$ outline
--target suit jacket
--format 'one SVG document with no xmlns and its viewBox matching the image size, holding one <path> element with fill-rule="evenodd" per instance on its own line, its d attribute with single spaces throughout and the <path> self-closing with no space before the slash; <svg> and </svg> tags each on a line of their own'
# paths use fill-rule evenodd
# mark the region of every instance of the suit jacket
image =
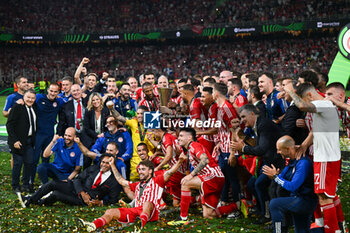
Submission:
<svg viewBox="0 0 350 233">
<path fill-rule="evenodd" d="M 279 124 L 280 129 L 281 128 L 283 135 L 288 135 L 292 137 L 295 141 L 297 146 L 298 145 L 299 145 L 304 141 L 308 134 L 308 132 L 306 129 L 297 127 L 296 124 L 296 120 L 301 118 L 305 118 L 303 116 L 303 112 L 293 104 L 288 107 L 284 116 L 282 120 Z"/>
<path fill-rule="evenodd" d="M 63 136 L 65 132 L 65 130 L 69 127 L 74 127 L 76 126 L 75 117 L 74 112 L 75 114 L 74 108 L 74 104 L 73 99 L 63 105 L 63 106 L 59 113 L 59 122 L 57 128 L 57 134 L 60 134 L 58 135 Z M 82 99 L 82 103 L 83 107 L 86 107 L 86 99 Z"/>
<path fill-rule="evenodd" d="M 256 105 L 256 106 L 259 110 L 260 112 L 259 116 L 267 117 L 266 112 L 266 106 L 264 102 L 263 101 L 259 101 Z"/>
<path fill-rule="evenodd" d="M 81 139 L 85 146 L 89 148 L 94 144 L 97 139 L 96 127 L 95 123 L 96 119 L 95 111 L 93 109 L 89 111 L 87 109 L 85 112 L 83 123 L 84 127 L 83 128 L 82 138 Z M 101 125 L 102 132 L 103 132 L 107 131 L 106 124 L 106 120 L 110 113 L 108 109 L 109 108 L 104 107 L 101 111 L 100 121 Z"/>
<path fill-rule="evenodd" d="M 273 163 L 276 167 L 281 168 L 284 166 L 283 160 L 281 156 L 277 154 L 276 143 L 277 141 L 282 135 L 281 131 L 277 125 L 267 118 L 263 117 L 258 117 L 256 123 L 257 136 L 256 141 L 256 146 L 250 146 L 248 145 L 244 147 L 244 154 L 251 155 L 262 156 L 265 163 L 269 165 Z"/>
<path fill-rule="evenodd" d="M 93 187 L 94 180 L 99 173 L 100 169 L 99 165 L 93 165 L 84 170 L 79 176 L 72 181 L 76 193 L 79 194 L 82 190 L 88 193 L 92 199 L 104 200 L 104 204 L 112 204 L 117 202 L 119 198 L 119 194 L 122 188 L 115 178 L 113 173 L 102 183 L 95 189 L 91 189 L 92 185 Z M 108 199 L 103 199 L 108 195 Z"/>
<path fill-rule="evenodd" d="M 29 115 L 25 105 L 17 104 L 15 104 L 12 108 L 10 112 L 6 126 L 8 134 L 8 143 L 9 147 L 11 150 L 11 152 L 17 154 L 22 155 L 25 153 L 25 149 L 27 142 L 30 125 Z M 18 149 L 14 148 L 14 144 L 16 141 L 20 141 L 22 145 L 21 149 Z M 36 115 L 35 129 L 37 130 L 37 120 L 38 118 L 36 112 L 36 108 L 37 107 L 33 106 L 33 109 Z M 33 146 L 35 142 L 35 132 L 33 132 L 32 138 L 33 142 Z"/>
</svg>

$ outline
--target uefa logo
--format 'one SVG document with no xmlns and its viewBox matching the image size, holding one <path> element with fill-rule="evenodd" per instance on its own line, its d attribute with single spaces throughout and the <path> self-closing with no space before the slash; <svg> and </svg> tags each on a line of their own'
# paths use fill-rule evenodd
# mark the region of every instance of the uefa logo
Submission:
<svg viewBox="0 0 350 233">
<path fill-rule="evenodd" d="M 161 128 L 161 113 L 158 111 L 154 112 L 144 112 L 143 118 L 144 124 L 144 128 L 147 129 L 157 129 Z"/>
</svg>

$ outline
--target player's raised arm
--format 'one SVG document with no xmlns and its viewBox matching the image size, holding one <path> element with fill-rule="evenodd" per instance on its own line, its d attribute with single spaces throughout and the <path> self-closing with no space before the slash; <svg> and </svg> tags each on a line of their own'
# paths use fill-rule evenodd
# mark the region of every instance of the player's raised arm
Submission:
<svg viewBox="0 0 350 233">
<path fill-rule="evenodd" d="M 179 157 L 179 158 L 176 164 L 170 169 L 166 172 L 164 174 L 164 181 L 167 182 L 170 178 L 180 167 L 183 162 L 187 159 L 188 159 L 187 154 L 186 156 L 183 152 Z"/>
<path fill-rule="evenodd" d="M 115 158 L 113 157 L 111 157 L 109 163 L 110 161 L 111 169 L 115 178 L 119 184 L 123 187 L 124 191 L 127 195 L 129 199 L 133 200 L 135 196 L 134 193 L 135 192 L 132 192 L 129 186 L 129 181 L 128 181 L 125 179 L 123 177 L 119 172 L 116 166 L 115 165 Z"/>
</svg>

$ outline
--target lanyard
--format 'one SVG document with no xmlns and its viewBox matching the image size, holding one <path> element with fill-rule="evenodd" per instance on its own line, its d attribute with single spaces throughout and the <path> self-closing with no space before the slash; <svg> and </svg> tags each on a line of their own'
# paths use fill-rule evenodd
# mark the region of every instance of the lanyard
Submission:
<svg viewBox="0 0 350 233">
<path fill-rule="evenodd" d="M 121 111 L 123 116 L 127 115 L 126 114 L 126 112 L 124 113 L 123 109 L 121 105 L 122 100 L 120 96 L 118 103 L 118 106 Z M 127 102 L 127 103 L 124 107 L 126 110 L 127 111 L 130 110 L 131 106 L 131 103 L 129 98 Z M 129 109 L 128 109 L 125 108 L 127 105 L 128 107 L 129 105 Z"/>
<path fill-rule="evenodd" d="M 138 124 L 139 134 L 141 142 L 143 142 L 146 134 L 147 133 L 147 129 L 145 129 L 142 135 L 141 131 L 142 133 L 141 128 L 139 121 Z"/>
<path fill-rule="evenodd" d="M 141 182 L 140 184 L 139 199 L 140 200 L 143 193 L 148 183 L 152 178 L 152 177 L 149 179 L 145 182 L 144 183 L 143 187 Z"/>
<path fill-rule="evenodd" d="M 146 100 L 148 105 L 150 106 L 150 110 L 153 111 L 155 111 L 157 106 L 156 104 L 155 97 L 153 97 L 153 99 L 150 105 L 150 102 L 147 100 Z"/>
</svg>

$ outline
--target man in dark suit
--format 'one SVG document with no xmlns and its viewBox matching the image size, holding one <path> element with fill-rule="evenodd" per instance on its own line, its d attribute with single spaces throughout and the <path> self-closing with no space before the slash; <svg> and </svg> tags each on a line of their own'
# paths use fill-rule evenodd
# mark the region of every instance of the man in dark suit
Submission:
<svg viewBox="0 0 350 233">
<path fill-rule="evenodd" d="M 290 103 L 290 104 L 286 111 L 284 116 L 278 125 L 281 128 L 283 135 L 287 135 L 292 137 L 297 145 L 300 145 L 306 138 L 308 134 L 308 131 L 304 128 L 297 127 L 296 122 L 297 119 L 304 118 L 304 115 L 302 111 L 294 104 L 293 100 L 289 94 L 285 92 L 284 98 L 286 101 Z M 297 82 L 287 78 L 282 81 L 282 87 L 292 82 L 294 91 L 296 87 Z"/>
<path fill-rule="evenodd" d="M 111 166 L 109 162 L 112 155 L 106 153 L 101 156 L 101 161 L 100 165 L 95 165 L 86 169 L 76 178 L 66 182 L 62 181 L 52 180 L 44 185 L 35 193 L 32 196 L 26 197 L 20 195 L 19 200 L 23 208 L 27 207 L 31 204 L 46 205 L 50 205 L 58 201 L 71 205 L 86 205 L 91 206 L 100 205 L 98 206 L 112 204 L 117 202 L 119 198 L 119 194 L 121 190 L 121 186 L 116 180 L 111 171 Z M 49 193 L 50 193 L 48 197 L 42 198 Z"/>
<path fill-rule="evenodd" d="M 233 142 L 231 144 L 232 149 L 236 150 L 248 155 L 252 155 L 261 156 L 263 159 L 263 165 L 271 166 L 272 163 L 277 168 L 283 168 L 284 162 L 281 156 L 277 154 L 276 145 L 277 140 L 281 137 L 281 132 L 277 125 L 275 124 L 268 118 L 259 116 L 259 111 L 253 104 L 247 104 L 240 108 L 239 110 L 241 121 L 246 127 L 252 127 L 257 137 L 255 146 L 250 146 L 243 141 Z M 268 210 L 268 203 L 269 199 L 268 188 L 270 184 L 270 179 L 264 174 L 260 173 L 259 177 L 256 179 L 252 176 L 247 185 L 250 192 L 254 194 L 257 198 L 261 213 L 261 218 L 259 218 L 259 223 L 266 223 L 271 219 Z"/>
<path fill-rule="evenodd" d="M 21 191 L 19 181 L 20 183 L 20 176 L 23 163 L 24 164 L 22 181 L 23 183 L 23 191 L 30 192 L 32 188 L 29 183 L 31 171 L 32 170 L 34 153 L 35 134 L 37 127 L 37 118 L 33 107 L 36 97 L 35 91 L 30 89 L 30 90 L 25 91 L 23 99 L 25 104 L 18 104 L 14 105 L 9 115 L 8 120 L 6 125 L 8 134 L 8 144 L 11 151 L 13 155 L 13 159 L 14 163 L 12 170 L 12 186 L 13 190 L 17 193 Z"/>
<path fill-rule="evenodd" d="M 85 110 L 86 105 L 86 101 L 82 96 L 82 91 L 79 85 L 78 84 L 74 84 L 71 88 L 71 92 L 73 99 L 68 101 L 63 107 L 59 115 L 59 122 L 57 128 L 57 134 L 61 136 L 63 136 L 65 131 L 68 127 L 74 127 L 79 136 L 83 129 L 83 121 Z"/>
</svg>

